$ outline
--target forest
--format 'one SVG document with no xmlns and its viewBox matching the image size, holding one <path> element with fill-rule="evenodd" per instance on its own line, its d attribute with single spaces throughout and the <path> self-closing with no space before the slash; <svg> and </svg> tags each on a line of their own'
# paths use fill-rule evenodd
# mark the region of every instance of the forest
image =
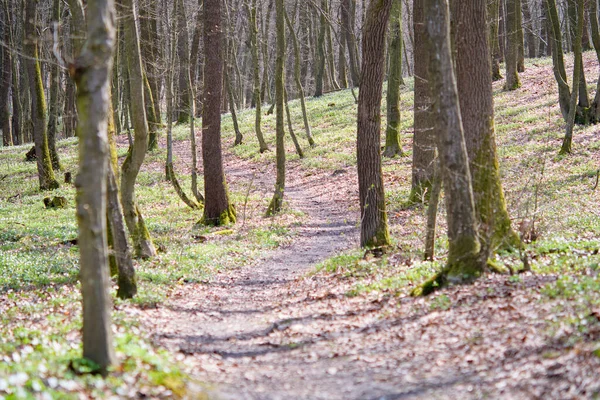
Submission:
<svg viewBox="0 0 600 400">
<path fill-rule="evenodd" d="M 459 399 L 592 399 L 600 397 L 600 26 L 598 0 L 0 0 L 0 399 Z"/>
</svg>

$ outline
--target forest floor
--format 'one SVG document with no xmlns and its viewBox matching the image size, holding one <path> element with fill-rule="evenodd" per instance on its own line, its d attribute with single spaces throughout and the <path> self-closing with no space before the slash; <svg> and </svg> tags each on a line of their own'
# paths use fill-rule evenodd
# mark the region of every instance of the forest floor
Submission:
<svg viewBox="0 0 600 400">
<path fill-rule="evenodd" d="M 115 300 L 113 318 L 118 364 L 107 379 L 88 374 L 79 366 L 81 321 L 78 270 L 77 226 L 74 216 L 74 187 L 65 185 L 50 194 L 67 197 L 66 209 L 45 210 L 37 184 L 35 164 L 22 161 L 28 146 L 0 150 L 0 398 L 155 398 L 266 399 L 451 399 L 508 398 L 579 399 L 600 397 L 600 240 L 600 191 L 593 189 L 600 160 L 599 126 L 576 127 L 572 156 L 557 157 L 564 131 L 549 59 L 528 60 L 522 88 L 509 94 L 494 83 L 498 152 L 506 198 L 515 229 L 527 238 L 523 253 L 500 253 L 494 260 L 507 274 L 487 275 L 471 285 L 452 287 L 423 298 L 413 298 L 408 293 L 442 266 L 447 254 L 444 203 L 441 207 L 435 261 L 422 261 L 425 207 L 406 203 L 410 187 L 410 139 L 412 135 L 412 80 L 408 79 L 402 94 L 402 140 L 406 153 L 383 162 L 392 244 L 384 254 L 358 249 L 358 198 L 355 149 L 356 106 L 350 91 L 339 91 L 307 102 L 317 147 L 305 148 L 306 158 L 300 159 L 289 142 L 285 210 L 276 217 L 264 218 L 274 184 L 274 151 L 259 154 L 252 134 L 253 110 L 239 111 L 239 122 L 246 141 L 234 148 L 231 116 L 223 116 L 225 172 L 238 217 L 236 225 L 214 228 L 196 226 L 201 214 L 184 206 L 164 178 L 164 136 L 159 150 L 149 153 L 138 180 L 137 197 L 160 254 L 152 260 L 135 262 L 140 292 L 132 301 Z M 175 167 L 185 191 L 190 185 L 189 129 L 179 125 L 174 132 Z M 64 169 L 75 172 L 77 167 L 77 140 L 69 139 L 58 143 Z M 586 71 L 592 96 L 598 71 L 595 54 L 585 53 Z M 274 149 L 273 115 L 263 116 L 268 144 Z M 299 104 L 294 100 L 289 104 L 301 139 Z M 128 149 L 123 135 L 118 140 L 121 160 Z M 523 271 L 522 255 L 529 259 L 530 271 Z"/>
<path fill-rule="evenodd" d="M 557 276 L 526 273 L 516 276 L 488 276 L 472 285 L 451 288 L 425 299 L 376 291 L 350 297 L 354 280 L 340 274 L 314 273 L 316 265 L 341 252 L 357 246 L 355 172 L 343 170 L 318 174 L 309 173 L 296 163 L 288 172 L 291 179 L 286 189 L 287 206 L 307 215 L 289 244 L 266 253 L 255 263 L 216 275 L 209 283 L 184 285 L 173 291 L 167 302 L 151 309 L 130 308 L 131 317 L 140 319 L 157 344 L 184 355 L 194 379 L 212 384 L 201 389 L 211 399 L 399 399 L 514 398 L 572 399 L 590 397 L 600 394 L 598 344 L 600 325 L 595 321 L 582 342 L 570 343 L 571 327 L 561 325 L 558 332 L 549 333 L 548 323 L 557 319 L 557 302 L 542 301 L 541 291 Z M 273 186 L 274 171 L 261 171 L 256 165 L 227 153 L 225 165 L 232 186 L 253 179 L 257 190 L 267 193 Z M 365 251 L 362 262 L 366 265 L 376 257 Z M 600 309 L 592 309 L 587 317 L 600 319 Z M 405 268 L 410 269 L 410 260 L 404 259 Z"/>
</svg>

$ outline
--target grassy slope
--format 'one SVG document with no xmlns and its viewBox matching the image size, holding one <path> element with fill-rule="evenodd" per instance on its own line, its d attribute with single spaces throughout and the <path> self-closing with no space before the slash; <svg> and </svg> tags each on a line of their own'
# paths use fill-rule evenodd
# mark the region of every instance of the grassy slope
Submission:
<svg viewBox="0 0 600 400">
<path fill-rule="evenodd" d="M 27 145 L 0 151 L 0 343 L 0 393 L 32 393 L 41 390 L 74 395 L 81 390 L 98 396 L 140 390 L 179 390 L 183 374 L 166 353 L 150 348 L 146 333 L 140 331 L 130 317 L 116 311 L 115 316 L 118 348 L 123 364 L 105 386 L 95 377 L 78 377 L 67 370 L 67 362 L 79 355 L 79 298 L 77 280 L 77 248 L 61 243 L 77 235 L 74 213 L 74 188 L 64 187 L 51 194 L 65 196 L 70 204 L 65 210 L 44 210 L 42 200 L 47 194 L 38 192 L 35 165 L 22 161 Z M 534 220 L 541 238 L 528 247 L 534 271 L 540 274 L 556 274 L 559 280 L 545 289 L 546 296 L 574 299 L 585 295 L 585 307 L 600 305 L 600 284 L 596 278 L 598 241 L 600 230 L 598 194 L 592 191 L 600 153 L 596 127 L 576 128 L 573 155 L 565 159 L 556 158 L 563 132 L 549 59 L 532 61 L 523 77 L 524 89 L 510 93 L 501 92 L 501 83 L 495 84 L 498 146 L 507 200 L 516 226 L 523 220 Z M 193 234 L 206 236 L 209 240 L 200 246 L 193 237 L 191 227 L 201 215 L 185 208 L 161 176 L 165 150 L 152 153 L 139 178 L 138 196 L 152 235 L 165 251 L 157 259 L 137 264 L 142 294 L 134 301 L 142 307 L 163 301 L 174 285 L 207 280 L 216 271 L 254 262 L 264 249 L 272 249 L 289 239 L 302 216 L 289 211 L 277 219 L 265 220 L 260 217 L 270 196 L 253 192 L 248 199 L 249 217 L 232 235 L 214 235 L 209 228 Z M 406 156 L 383 162 L 392 232 L 398 250 L 379 260 L 363 259 L 363 253 L 356 249 L 326 262 L 320 268 L 353 280 L 353 294 L 375 290 L 403 295 L 424 278 L 431 275 L 443 260 L 446 247 L 444 236 L 439 234 L 436 251 L 440 260 L 432 263 L 419 261 L 424 235 L 424 209 L 404 207 L 410 184 L 410 142 L 412 122 L 411 79 L 402 95 L 402 139 Z M 356 162 L 354 145 L 356 106 L 350 91 L 340 91 L 307 102 L 317 147 L 310 150 L 304 140 L 298 101 L 289 102 L 297 131 L 307 156 L 301 162 L 306 169 L 331 171 L 354 166 Z M 232 151 L 238 156 L 263 163 L 274 161 L 274 152 L 258 155 L 258 146 L 252 135 L 253 110 L 240 111 L 240 124 L 246 142 Z M 76 148 L 74 139 L 60 142 L 60 151 L 67 170 L 76 171 Z M 267 141 L 274 149 L 274 116 L 265 116 L 264 124 Z M 229 145 L 234 141 L 230 117 L 226 114 L 223 125 L 225 142 Z M 498 262 L 519 267 L 516 255 L 505 255 Z M 176 143 L 184 143 L 188 132 L 181 126 L 175 133 Z M 238 204 L 245 203 L 245 191 L 233 191 L 232 198 Z M 179 172 L 190 170 L 183 156 L 177 163 Z M 595 64 L 591 62 L 587 78 L 597 75 Z M 289 159 L 295 159 L 292 144 L 288 141 Z M 182 178 L 182 186 L 189 189 L 189 178 Z M 577 318 L 570 323 L 580 324 L 582 320 Z M 131 378 L 139 374 L 136 384 Z"/>
</svg>

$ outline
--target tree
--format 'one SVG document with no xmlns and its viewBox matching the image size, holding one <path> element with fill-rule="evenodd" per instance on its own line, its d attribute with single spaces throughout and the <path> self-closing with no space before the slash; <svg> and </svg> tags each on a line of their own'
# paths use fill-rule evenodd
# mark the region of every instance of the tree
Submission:
<svg viewBox="0 0 600 400">
<path fill-rule="evenodd" d="M 579 87 L 582 83 L 580 79 L 583 67 L 582 64 L 582 38 L 584 26 L 584 0 L 577 0 L 577 26 L 574 33 L 575 35 L 573 44 L 574 54 L 573 81 L 573 86 L 570 100 L 568 118 L 566 122 L 566 131 L 561 148 L 560 154 L 571 154 L 572 138 L 576 115 L 578 94 L 583 94 L 579 91 Z"/>
<path fill-rule="evenodd" d="M 9 50 L 6 46 L 0 46 L 0 58 L 1 62 L 0 75 L 0 128 L 3 132 L 3 146 L 12 146 L 13 144 L 11 118 L 9 104 L 9 94 L 12 83 L 12 71 L 13 67 L 12 57 Z M 2 10 L 2 21 L 3 39 L 6 44 L 10 43 L 10 21 L 7 7 Z"/>
<path fill-rule="evenodd" d="M 499 31 L 499 14 L 500 0 L 492 0 L 488 2 L 489 38 L 492 66 L 492 78 L 494 82 L 503 78 L 500 72 L 500 66 L 501 58 L 500 54 Z"/>
<path fill-rule="evenodd" d="M 447 262 L 442 271 L 413 291 L 413 295 L 426 295 L 444 285 L 471 281 L 483 273 L 484 264 L 479 258 L 480 244 L 478 238 L 476 215 L 467 154 L 461 118 L 457 87 L 451 51 L 448 0 L 424 0 L 424 9 L 428 39 L 428 49 L 430 54 L 429 67 L 429 76 L 436 120 L 438 131 L 436 138 L 440 161 L 440 170 L 446 198 L 449 250 Z"/>
<path fill-rule="evenodd" d="M 189 120 L 190 102 L 192 101 L 190 86 L 190 66 L 189 37 L 187 23 L 187 17 L 185 11 L 183 0 L 173 0 L 178 2 L 178 12 L 174 17 L 177 21 L 177 30 L 178 34 L 177 47 L 177 53 L 179 58 L 178 69 L 178 95 L 177 112 L 178 114 L 177 123 L 187 123 Z"/>
<path fill-rule="evenodd" d="M 62 169 L 59 156 L 56 147 L 56 139 L 58 132 L 59 96 L 59 92 L 61 84 L 60 79 L 60 72 L 58 62 L 51 63 L 50 80 L 50 88 L 49 111 L 48 126 L 47 130 L 48 138 L 48 145 L 53 169 L 58 171 Z M 53 29 L 58 29 L 58 24 L 60 19 L 61 5 L 61 0 L 53 0 L 52 11 L 52 18 L 54 25 Z M 58 32 L 54 32 L 55 37 L 58 38 Z"/>
<path fill-rule="evenodd" d="M 350 67 L 350 74 L 352 82 L 352 86 L 355 87 L 359 85 L 360 72 L 360 68 L 358 64 L 358 57 L 356 54 L 357 47 L 354 32 L 354 22 L 355 16 L 356 0 L 341 0 L 341 27 L 344 37 L 344 41 L 347 47 Z"/>
<path fill-rule="evenodd" d="M 467 2 L 456 2 L 455 9 L 456 40 L 455 47 L 457 51 L 456 66 L 457 89 L 460 102 L 461 115 L 467 152 L 469 157 L 469 169 L 471 174 L 476 213 L 478 220 L 479 236 L 486 258 L 495 246 L 519 246 L 519 238 L 512 230 L 501 184 L 496 150 L 492 82 L 490 71 L 489 45 L 486 29 L 486 0 L 471 0 Z"/>
<path fill-rule="evenodd" d="M 104 374 L 115 358 L 112 341 L 111 313 L 111 303 L 108 287 L 109 283 L 107 255 L 106 214 L 106 196 L 108 161 L 107 132 L 110 94 L 109 87 L 112 63 L 112 53 L 115 41 L 115 13 L 113 0 L 97 0 L 88 3 L 86 15 L 87 19 L 88 39 L 87 44 L 75 64 L 74 77 L 78 91 L 77 97 L 79 150 L 80 168 L 76 182 L 77 190 L 77 214 L 79 229 L 80 267 L 80 276 L 83 304 L 83 356 L 95 362 Z"/>
<path fill-rule="evenodd" d="M 204 47 L 205 51 L 204 74 L 204 92 L 202 122 L 202 150 L 204 170 L 205 192 L 205 206 L 201 223 L 209 225 L 222 225 L 236 222 L 235 209 L 229 201 L 222 160 L 221 139 L 221 114 L 223 71 L 221 12 L 221 0 L 204 0 L 203 10 L 204 14 Z"/>
<path fill-rule="evenodd" d="M 505 90 L 517 90 L 521 85 L 518 73 L 519 49 L 519 41 L 520 37 L 519 32 L 519 16 L 521 15 L 520 0 L 506 0 L 506 19 L 507 41 L 507 47 L 505 60 L 506 64 L 506 80 L 504 86 Z"/>
<path fill-rule="evenodd" d="M 427 49 L 427 36 L 425 28 L 425 18 L 423 6 L 424 0 L 413 0 L 414 57 L 414 124 L 412 170 L 412 179 L 410 201 L 421 202 L 427 195 L 433 179 L 436 130 L 435 117 L 432 113 L 432 101 L 429 83 L 429 55 Z"/>
<path fill-rule="evenodd" d="M 360 242 L 362 247 L 389 245 L 389 237 L 380 150 L 380 126 L 381 122 L 380 111 L 384 73 L 385 55 L 385 36 L 392 0 L 372 0 L 368 6 L 363 33 L 363 46 L 357 121 L 357 161 L 359 185 L 359 194 L 361 214 L 361 237 Z"/>
<path fill-rule="evenodd" d="M 55 178 L 48 145 L 47 126 L 47 107 L 44 92 L 41 68 L 39 57 L 38 38 L 36 31 L 36 26 L 38 21 L 37 4 L 37 0 L 27 0 L 25 10 L 25 32 L 26 38 L 25 49 L 27 57 L 25 62 L 26 66 L 29 84 L 29 91 L 32 99 L 31 104 L 31 117 L 33 124 L 33 132 L 39 182 L 39 186 L 41 190 L 50 190 L 60 187 Z"/>
<path fill-rule="evenodd" d="M 387 121 L 385 149 L 383 155 L 387 157 L 391 157 L 402 154 L 402 150 L 399 139 L 400 111 L 400 87 L 402 83 L 402 29 L 401 25 L 402 17 L 402 4 L 401 0 L 393 0 L 390 19 L 390 33 L 388 55 L 389 53 L 389 66 L 387 99 Z"/>
<path fill-rule="evenodd" d="M 137 0 L 121 0 L 126 13 L 123 17 L 126 28 L 125 34 L 129 76 L 129 84 L 131 95 L 130 103 L 132 120 L 135 133 L 133 143 L 122 166 L 121 193 L 121 199 L 125 220 L 129 231 L 132 237 L 136 256 L 143 258 L 149 258 L 156 255 L 156 251 L 140 210 L 135 199 L 135 182 L 144 160 L 148 143 L 148 126 L 144 98 L 144 83 L 139 41 L 139 25 L 137 9 Z"/>
<path fill-rule="evenodd" d="M 294 79 L 300 101 L 303 118 L 304 127 L 308 142 L 312 148 L 316 145 L 312 136 L 311 129 L 306 108 L 305 96 L 303 86 L 301 80 L 301 69 L 300 62 L 301 64 L 298 38 L 291 22 L 286 12 L 284 15 L 286 22 L 292 41 L 294 52 Z"/>
<path fill-rule="evenodd" d="M 277 53 L 275 75 L 275 80 L 276 122 L 276 160 L 277 170 L 275 188 L 274 194 L 267 211 L 267 215 L 273 215 L 280 212 L 283 202 L 285 187 L 285 144 L 284 139 L 285 135 L 284 124 L 284 105 L 285 101 L 284 84 L 284 62 L 286 45 L 285 40 L 284 0 L 276 0 L 276 28 L 277 34 L 276 41 Z"/>
<path fill-rule="evenodd" d="M 268 150 L 268 147 L 264 139 L 261 126 L 261 121 L 262 117 L 261 110 L 262 101 L 260 87 L 260 72 L 259 59 L 258 38 L 257 13 L 256 6 L 257 0 L 252 0 L 251 8 L 246 2 L 245 4 L 249 16 L 250 34 L 250 43 L 253 68 L 253 91 L 255 107 L 255 130 L 259 145 L 259 151 L 262 153 Z"/>
<path fill-rule="evenodd" d="M 317 56 L 315 70 L 315 92 L 314 97 L 320 97 L 323 93 L 323 83 L 325 68 L 325 42 L 327 23 L 325 13 L 327 9 L 327 0 L 321 0 L 321 5 L 320 10 L 314 7 L 320 15 L 319 20 L 320 24 L 317 45 Z"/>
</svg>

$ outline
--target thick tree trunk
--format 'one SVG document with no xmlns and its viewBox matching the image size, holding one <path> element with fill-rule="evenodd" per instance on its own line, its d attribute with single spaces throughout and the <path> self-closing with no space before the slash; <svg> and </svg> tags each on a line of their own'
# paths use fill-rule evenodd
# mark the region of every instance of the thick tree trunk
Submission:
<svg viewBox="0 0 600 400">
<path fill-rule="evenodd" d="M 156 252 L 149 232 L 141 214 L 135 198 L 135 182 L 144 160 L 148 144 L 148 126 L 144 98 L 144 82 L 139 43 L 139 25 L 137 9 L 137 0 L 121 0 L 126 14 L 122 16 L 126 29 L 125 36 L 126 40 L 129 77 L 129 85 L 131 98 L 130 107 L 134 131 L 134 141 L 122 166 L 121 197 L 125 220 L 133 241 L 136 257 L 147 258 L 155 256 Z"/>
<path fill-rule="evenodd" d="M 79 228 L 80 266 L 80 276 L 83 304 L 83 356 L 93 361 L 100 366 L 102 372 L 106 373 L 108 368 L 115 360 L 112 342 L 111 309 L 107 256 L 106 215 L 106 198 L 108 161 L 107 132 L 110 94 L 109 88 L 112 60 L 112 52 L 115 40 L 114 25 L 115 18 L 114 3 L 110 0 L 97 0 L 88 4 L 87 15 L 89 44 L 77 60 L 74 78 L 78 87 L 77 104 L 79 119 L 78 126 L 80 170 L 76 180 L 77 194 L 77 213 Z"/>
<path fill-rule="evenodd" d="M 275 80 L 276 122 L 276 164 L 277 170 L 274 194 L 267 210 L 267 216 L 271 216 L 280 212 L 282 208 L 285 188 L 285 177 L 286 169 L 285 165 L 286 157 L 285 153 L 284 106 L 285 101 L 284 84 L 284 64 L 286 44 L 285 41 L 284 0 L 276 0 L 276 59 Z"/>
<path fill-rule="evenodd" d="M 479 224 L 479 236 L 483 250 L 483 255 L 487 258 L 497 246 L 507 247 L 515 247 L 519 245 L 519 237 L 512 231 L 510 218 L 508 214 L 501 183 L 496 149 L 492 81 L 489 72 L 489 48 L 485 26 L 486 20 L 486 0 L 471 0 L 467 2 L 458 2 L 456 6 L 456 47 L 457 51 L 456 68 L 457 85 L 462 120 L 472 182 L 476 213 Z"/>
<path fill-rule="evenodd" d="M 390 240 L 388 228 L 380 149 L 380 130 L 381 120 L 380 113 L 382 93 L 382 87 L 385 69 L 385 38 L 392 0 L 372 0 L 368 7 L 363 34 L 362 46 L 363 50 L 357 118 L 357 162 L 359 185 L 359 194 L 361 214 L 361 237 L 360 242 L 362 247 L 388 245 Z"/>
<path fill-rule="evenodd" d="M 427 48 L 427 38 L 425 28 L 425 20 L 423 8 L 423 0 L 413 0 L 413 22 L 415 42 L 414 49 L 414 125 L 412 171 L 412 185 L 410 197 L 410 201 L 421 202 L 426 197 L 432 182 L 434 167 L 436 127 L 435 120 L 432 114 L 432 102 L 429 81 L 429 56 Z"/>
<path fill-rule="evenodd" d="M 506 0 L 506 23 L 507 37 L 506 62 L 506 79 L 504 89 L 509 91 L 518 89 L 521 85 L 518 74 L 519 52 L 520 28 L 518 25 L 521 12 L 519 0 Z"/>
<path fill-rule="evenodd" d="M 401 24 L 402 18 L 402 4 L 401 0 L 392 0 L 392 6 L 390 18 L 390 23 L 388 43 L 389 69 L 388 76 L 388 83 L 386 103 L 387 107 L 387 122 L 385 148 L 383 154 L 386 157 L 393 157 L 396 155 L 402 155 L 402 150 L 399 137 L 400 123 L 400 87 L 402 83 L 402 28 Z"/>
<path fill-rule="evenodd" d="M 59 185 L 55 178 L 48 146 L 47 125 L 47 107 L 44 93 L 38 45 L 39 38 L 36 33 L 36 25 L 38 21 L 37 12 L 37 0 L 26 0 L 25 32 L 26 38 L 25 51 L 28 57 L 26 63 L 31 99 L 31 117 L 33 124 L 33 133 L 35 146 L 39 184 L 40 190 L 49 190 L 58 188 Z"/>
<path fill-rule="evenodd" d="M 435 97 L 434 104 L 439 133 L 437 137 L 441 174 L 446 197 L 449 249 L 447 264 L 442 271 L 413 292 L 416 295 L 425 295 L 447 284 L 467 282 L 476 278 L 482 274 L 484 265 L 479 258 L 480 245 L 478 240 L 477 223 L 466 148 L 461 119 L 459 102 L 451 52 L 448 0 L 425 0 L 424 4 L 429 40 L 430 64 L 429 64 L 431 91 Z M 484 75 L 489 79 L 489 68 L 486 67 Z M 481 54 L 487 60 L 488 52 Z"/>
<path fill-rule="evenodd" d="M 202 121 L 202 150 L 204 170 L 205 194 L 205 206 L 201 223 L 209 225 L 222 225 L 235 223 L 236 219 L 235 209 L 229 201 L 225 177 L 223 169 L 221 143 L 221 108 L 223 73 L 221 11 L 221 0 L 204 0 L 204 47 L 205 51 L 204 74 L 205 79 Z"/>
</svg>

